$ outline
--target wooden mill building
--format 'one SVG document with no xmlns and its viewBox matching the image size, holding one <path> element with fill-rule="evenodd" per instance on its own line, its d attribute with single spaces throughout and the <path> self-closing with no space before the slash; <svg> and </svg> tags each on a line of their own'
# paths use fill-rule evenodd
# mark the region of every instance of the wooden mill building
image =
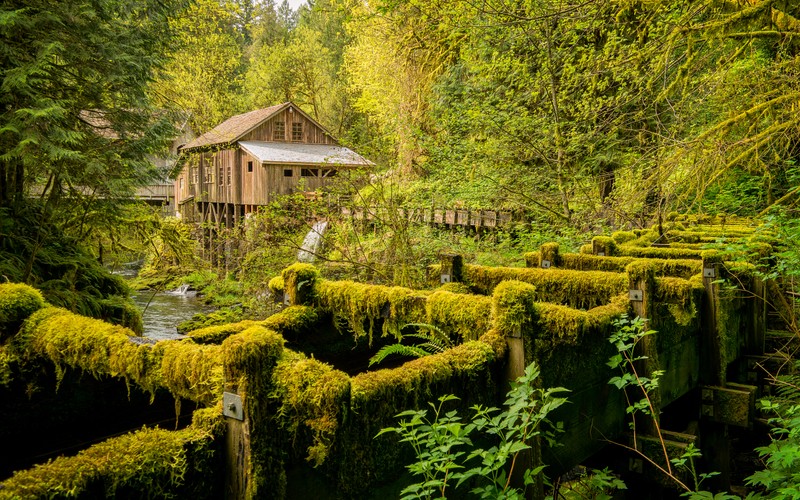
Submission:
<svg viewBox="0 0 800 500">
<path fill-rule="evenodd" d="M 297 190 L 301 184 L 304 191 L 313 191 L 323 186 L 341 169 L 368 166 L 370 162 L 348 148 L 340 146 L 334 137 L 312 118 L 291 102 L 235 115 L 181 148 L 182 169 L 175 182 L 175 194 L 180 215 L 186 219 L 230 227 L 260 206 L 267 205 L 278 195 L 289 194 Z"/>
</svg>

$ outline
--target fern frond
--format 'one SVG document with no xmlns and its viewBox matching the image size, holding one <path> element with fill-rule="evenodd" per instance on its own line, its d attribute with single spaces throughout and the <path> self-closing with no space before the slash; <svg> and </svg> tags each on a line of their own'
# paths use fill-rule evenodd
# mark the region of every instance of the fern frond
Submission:
<svg viewBox="0 0 800 500">
<path fill-rule="evenodd" d="M 418 358 L 431 354 L 418 346 L 407 346 L 398 343 L 382 347 L 375 355 L 370 358 L 369 365 L 370 367 L 383 361 L 387 357 L 393 355 L 398 355 Z"/>
</svg>

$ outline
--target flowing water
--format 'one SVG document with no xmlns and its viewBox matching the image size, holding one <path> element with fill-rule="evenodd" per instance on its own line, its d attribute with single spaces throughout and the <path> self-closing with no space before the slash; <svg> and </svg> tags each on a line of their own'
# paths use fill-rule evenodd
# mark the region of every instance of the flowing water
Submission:
<svg viewBox="0 0 800 500">
<path fill-rule="evenodd" d="M 191 319 L 195 313 L 206 313 L 214 310 L 202 302 L 193 292 L 184 289 L 166 292 L 141 291 L 133 294 L 132 298 L 141 311 L 143 311 L 144 336 L 159 339 L 169 339 L 180 338 L 176 328 L 178 324 L 185 320 Z"/>
<path fill-rule="evenodd" d="M 298 253 L 297 257 L 298 261 L 310 263 L 314 261 L 316 257 L 316 253 L 320 250 L 323 241 L 323 237 L 328 225 L 328 221 L 318 221 L 313 224 L 312 228 L 307 234 Z"/>
</svg>

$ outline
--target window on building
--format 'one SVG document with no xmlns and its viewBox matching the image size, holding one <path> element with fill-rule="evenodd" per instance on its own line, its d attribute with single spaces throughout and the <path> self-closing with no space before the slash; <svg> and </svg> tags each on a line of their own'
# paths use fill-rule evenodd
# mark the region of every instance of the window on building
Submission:
<svg viewBox="0 0 800 500">
<path fill-rule="evenodd" d="M 285 122 L 281 121 L 274 122 L 273 135 L 273 140 L 278 141 L 285 141 Z"/>
<path fill-rule="evenodd" d="M 198 183 L 198 168 L 196 167 L 190 167 L 190 173 L 191 181 L 194 185 Z"/>
<path fill-rule="evenodd" d="M 252 161 L 248 161 L 247 164 L 247 172 L 253 172 L 253 163 Z"/>
<path fill-rule="evenodd" d="M 336 176 L 338 170 L 334 169 L 323 169 L 322 172 L 322 177 L 331 177 Z"/>
<path fill-rule="evenodd" d="M 232 168 L 230 165 L 227 168 L 227 174 L 226 181 L 227 185 L 231 186 Z"/>
<path fill-rule="evenodd" d="M 302 141 L 303 137 L 303 122 L 292 122 L 292 141 Z"/>
<path fill-rule="evenodd" d="M 179 183 L 179 189 L 182 191 L 184 188 L 184 179 L 185 178 L 181 177 Z"/>
<path fill-rule="evenodd" d="M 286 177 L 292 177 L 293 175 L 293 170 L 291 169 L 284 169 L 283 172 L 283 176 Z"/>
<path fill-rule="evenodd" d="M 219 185 L 223 185 L 224 183 L 224 176 L 223 178 L 224 172 L 224 167 L 220 165 L 218 168 L 218 183 Z"/>
<path fill-rule="evenodd" d="M 301 176 L 304 177 L 318 177 L 319 173 L 319 169 L 310 169 L 305 168 L 301 169 Z"/>
</svg>

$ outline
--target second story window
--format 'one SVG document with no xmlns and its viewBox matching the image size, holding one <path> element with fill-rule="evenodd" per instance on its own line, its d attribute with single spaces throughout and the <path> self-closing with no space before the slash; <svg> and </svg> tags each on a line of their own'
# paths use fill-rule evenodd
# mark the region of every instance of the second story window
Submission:
<svg viewBox="0 0 800 500">
<path fill-rule="evenodd" d="M 281 121 L 274 122 L 273 135 L 273 141 L 285 141 L 285 122 Z"/>
<path fill-rule="evenodd" d="M 302 141 L 303 137 L 303 122 L 292 122 L 292 141 Z"/>
<path fill-rule="evenodd" d="M 224 167 L 220 165 L 218 168 L 218 183 L 219 185 L 223 185 L 224 183 L 224 177 L 223 179 L 224 171 Z"/>
</svg>

